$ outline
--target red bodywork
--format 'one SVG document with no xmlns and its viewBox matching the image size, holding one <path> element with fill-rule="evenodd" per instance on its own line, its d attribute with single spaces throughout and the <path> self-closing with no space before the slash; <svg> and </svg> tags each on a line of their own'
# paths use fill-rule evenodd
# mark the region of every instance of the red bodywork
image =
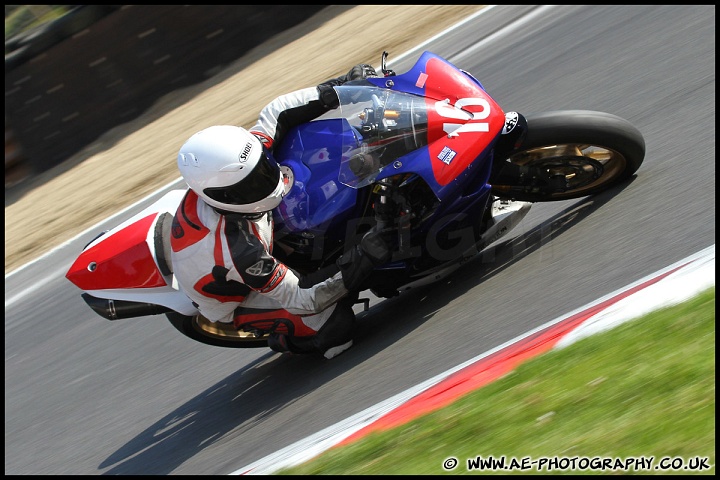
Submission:
<svg viewBox="0 0 720 480">
<path fill-rule="evenodd" d="M 489 145 L 502 129 L 505 122 L 505 113 L 500 107 L 480 86 L 465 75 L 461 74 L 450 65 L 436 58 L 430 58 L 426 64 L 426 71 L 418 81 L 423 83 L 424 91 L 427 98 L 429 152 L 434 176 L 439 185 L 444 186 L 461 175 L 469 166 Z M 460 110 L 472 113 L 473 117 L 469 120 L 466 114 L 460 116 Z M 446 160 L 449 153 L 452 157 Z"/>
<path fill-rule="evenodd" d="M 152 288 L 166 286 L 167 284 L 157 266 L 155 260 L 147 242 L 149 232 L 159 213 L 153 213 L 104 238 L 99 242 L 83 251 L 66 274 L 66 278 L 83 290 Z M 120 236 L 122 241 L 114 241 L 114 236 Z"/>
</svg>

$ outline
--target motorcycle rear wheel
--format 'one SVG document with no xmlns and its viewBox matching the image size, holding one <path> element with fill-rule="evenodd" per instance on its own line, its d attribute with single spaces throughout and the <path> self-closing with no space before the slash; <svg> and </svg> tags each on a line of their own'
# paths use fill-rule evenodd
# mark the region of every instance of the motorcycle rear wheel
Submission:
<svg viewBox="0 0 720 480">
<path fill-rule="evenodd" d="M 215 323 L 210 321 L 201 315 L 187 316 L 176 312 L 168 312 L 166 315 L 172 325 L 184 335 L 198 342 L 209 345 L 227 348 L 259 348 L 268 346 L 267 340 L 268 334 L 257 336 L 255 334 L 236 330 L 232 324 Z"/>
<path fill-rule="evenodd" d="M 539 167 L 563 179 L 567 189 L 561 192 L 553 192 L 514 185 L 492 184 L 492 193 L 499 197 L 532 202 L 545 202 L 572 199 L 600 193 L 631 177 L 641 167 L 645 154 L 645 143 L 641 132 L 627 120 L 609 113 L 581 110 L 568 110 L 526 115 L 528 127 L 527 135 L 520 147 L 514 150 L 505 158 L 495 158 L 496 162 L 509 161 L 519 166 Z"/>
</svg>

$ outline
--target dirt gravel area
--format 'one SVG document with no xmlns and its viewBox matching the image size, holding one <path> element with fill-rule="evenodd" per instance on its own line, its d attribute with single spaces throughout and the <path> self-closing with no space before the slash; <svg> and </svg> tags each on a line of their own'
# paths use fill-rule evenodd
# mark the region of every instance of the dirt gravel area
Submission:
<svg viewBox="0 0 720 480">
<path fill-rule="evenodd" d="M 9 273 L 72 238 L 105 218 L 180 177 L 175 163 L 177 151 L 184 141 L 197 131 L 213 124 L 231 124 L 252 127 L 261 108 L 276 96 L 296 89 L 314 85 L 332 77 L 346 73 L 355 63 L 367 63 L 378 66 L 383 49 L 395 57 L 485 7 L 481 5 L 362 5 L 358 6 L 329 6 L 307 21 L 273 38 L 204 82 L 166 95 L 139 118 L 115 128 L 84 150 L 57 167 L 6 191 L 5 214 L 5 274 Z"/>
</svg>

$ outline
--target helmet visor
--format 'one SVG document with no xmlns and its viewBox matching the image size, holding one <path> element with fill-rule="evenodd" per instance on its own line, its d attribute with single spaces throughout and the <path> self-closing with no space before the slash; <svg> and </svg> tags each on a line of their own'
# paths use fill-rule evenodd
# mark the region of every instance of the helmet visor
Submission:
<svg viewBox="0 0 720 480">
<path fill-rule="evenodd" d="M 280 179 L 280 172 L 279 165 L 267 155 L 263 147 L 260 159 L 249 174 L 236 184 L 224 187 L 208 187 L 202 191 L 210 198 L 216 201 L 224 204 L 239 205 L 244 205 L 257 202 L 271 195 L 277 187 Z"/>
</svg>

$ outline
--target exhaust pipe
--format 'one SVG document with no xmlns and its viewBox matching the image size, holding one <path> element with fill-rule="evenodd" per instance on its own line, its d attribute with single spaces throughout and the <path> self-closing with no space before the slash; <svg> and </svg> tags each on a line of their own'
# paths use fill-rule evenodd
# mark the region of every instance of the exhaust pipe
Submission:
<svg viewBox="0 0 720 480">
<path fill-rule="evenodd" d="M 113 320 L 161 314 L 172 311 L 170 308 L 152 303 L 136 302 L 120 300 L 103 299 L 92 296 L 84 292 L 81 296 L 88 305 L 99 315 L 109 320 Z"/>
</svg>

